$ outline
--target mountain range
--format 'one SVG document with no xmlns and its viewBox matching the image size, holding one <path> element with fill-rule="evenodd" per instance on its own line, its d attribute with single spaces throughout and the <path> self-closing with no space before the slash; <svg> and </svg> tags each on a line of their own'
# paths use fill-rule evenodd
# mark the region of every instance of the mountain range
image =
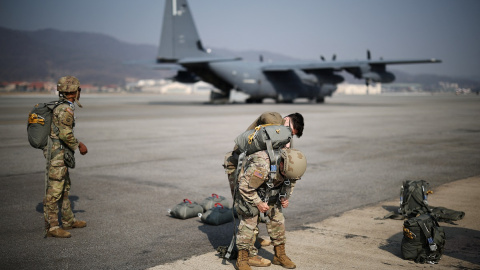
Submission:
<svg viewBox="0 0 480 270">
<path fill-rule="evenodd" d="M 0 45 L 0 81 L 55 81 L 59 78 L 66 75 L 73 75 L 79 78 L 81 82 L 96 85 L 106 85 L 111 84 L 124 85 L 126 80 L 151 79 L 158 79 L 172 76 L 171 72 L 152 69 L 156 57 L 157 47 L 152 45 L 142 45 L 123 42 L 107 35 L 82 32 L 61 31 L 53 29 L 48 29 L 33 31 L 16 30 L 0 27 L 1 40 Z M 393 70 L 396 76 L 396 83 L 419 83 L 425 86 L 436 85 L 440 81 L 456 82 L 463 87 L 477 87 L 480 83 L 472 80 L 434 75 L 412 75 L 401 71 Z M 271 60 L 280 61 L 299 60 L 289 57 L 264 51 L 255 51 L 235 52 L 225 49 L 214 49 L 214 53 L 221 55 L 237 56 L 249 61 L 259 61 L 260 55 L 267 61 Z M 348 74 L 344 76 L 347 82 L 360 83 Z"/>
</svg>

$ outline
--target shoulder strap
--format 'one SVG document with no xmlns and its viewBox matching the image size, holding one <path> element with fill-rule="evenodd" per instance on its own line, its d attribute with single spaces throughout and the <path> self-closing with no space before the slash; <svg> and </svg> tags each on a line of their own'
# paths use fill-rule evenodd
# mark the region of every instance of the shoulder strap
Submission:
<svg viewBox="0 0 480 270">
<path fill-rule="evenodd" d="M 437 245 L 435 244 L 431 233 L 427 227 L 426 223 L 428 219 L 418 219 L 417 222 L 419 226 L 422 230 L 424 234 L 426 237 L 429 247 L 431 251 L 436 251 L 437 249 Z M 432 223 L 434 223 L 434 225 L 436 221 L 432 218 Z"/>
</svg>

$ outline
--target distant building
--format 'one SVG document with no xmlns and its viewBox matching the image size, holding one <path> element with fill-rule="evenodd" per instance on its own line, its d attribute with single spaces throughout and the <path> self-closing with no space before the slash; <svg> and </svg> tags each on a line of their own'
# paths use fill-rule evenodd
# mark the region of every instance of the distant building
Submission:
<svg viewBox="0 0 480 270">
<path fill-rule="evenodd" d="M 342 83 L 337 85 L 337 89 L 336 93 L 338 94 L 353 95 L 358 95 L 377 94 L 381 94 L 382 92 L 382 87 L 381 83 L 377 83 L 371 84 L 368 87 L 364 84 L 356 84 Z"/>
<path fill-rule="evenodd" d="M 186 84 L 177 82 L 173 82 L 168 80 L 141 80 L 136 83 L 128 85 L 127 89 L 130 91 L 138 91 L 147 93 L 170 94 L 210 94 L 210 91 L 215 88 L 211 85 L 202 81 L 196 83 L 190 84 Z"/>
</svg>

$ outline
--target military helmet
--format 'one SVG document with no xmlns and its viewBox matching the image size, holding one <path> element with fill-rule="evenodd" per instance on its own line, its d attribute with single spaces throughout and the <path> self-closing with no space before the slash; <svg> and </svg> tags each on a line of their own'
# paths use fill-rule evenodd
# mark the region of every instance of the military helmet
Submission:
<svg viewBox="0 0 480 270">
<path fill-rule="evenodd" d="M 72 76 L 66 76 L 59 79 L 57 85 L 57 91 L 61 93 L 64 93 L 75 92 L 79 89 L 80 85 L 80 83 L 78 79 L 76 77 Z"/>
<path fill-rule="evenodd" d="M 306 170 L 307 162 L 305 155 L 297 149 L 281 149 L 281 155 L 283 159 L 284 163 L 283 169 L 283 173 L 287 179 L 300 179 L 303 175 Z"/>
</svg>

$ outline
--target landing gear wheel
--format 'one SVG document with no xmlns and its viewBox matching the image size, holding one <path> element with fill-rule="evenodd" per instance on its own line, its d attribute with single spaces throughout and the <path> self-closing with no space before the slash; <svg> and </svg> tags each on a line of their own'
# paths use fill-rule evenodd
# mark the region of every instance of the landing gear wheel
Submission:
<svg viewBox="0 0 480 270">
<path fill-rule="evenodd" d="M 210 98 L 210 103 L 215 104 L 227 104 L 229 101 L 229 93 L 219 92 L 215 91 L 211 91 Z"/>
</svg>

